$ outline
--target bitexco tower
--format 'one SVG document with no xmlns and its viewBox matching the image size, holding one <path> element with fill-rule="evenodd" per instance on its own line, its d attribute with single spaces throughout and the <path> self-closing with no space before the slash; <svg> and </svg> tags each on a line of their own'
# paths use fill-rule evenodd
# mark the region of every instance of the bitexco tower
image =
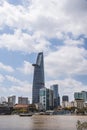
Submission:
<svg viewBox="0 0 87 130">
<path fill-rule="evenodd" d="M 43 52 L 39 52 L 41 53 L 38 53 L 37 60 L 36 59 L 36 64 L 32 64 L 34 67 L 34 72 L 33 81 L 32 94 L 32 102 L 33 104 L 38 103 L 39 103 L 39 93 L 41 88 L 44 88 L 45 84 L 44 77 L 44 63 L 43 56 Z"/>
</svg>

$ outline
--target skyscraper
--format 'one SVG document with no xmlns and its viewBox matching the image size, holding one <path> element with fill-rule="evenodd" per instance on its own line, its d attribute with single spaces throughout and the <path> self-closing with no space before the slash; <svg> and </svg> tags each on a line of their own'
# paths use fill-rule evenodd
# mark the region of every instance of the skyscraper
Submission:
<svg viewBox="0 0 87 130">
<path fill-rule="evenodd" d="M 74 95 L 75 100 L 78 99 L 83 99 L 83 96 L 81 92 L 75 92 Z"/>
<path fill-rule="evenodd" d="M 86 103 L 87 99 L 87 91 L 82 91 L 80 92 L 75 92 L 74 95 L 75 100 L 78 99 L 83 99 Z"/>
<path fill-rule="evenodd" d="M 37 57 L 36 64 L 33 64 L 34 68 L 34 72 L 33 81 L 32 94 L 32 103 L 39 103 L 39 93 L 41 88 L 44 88 L 45 83 L 44 78 L 44 65 L 43 56 L 43 52 L 40 52 Z"/>
<path fill-rule="evenodd" d="M 84 101 L 87 102 L 87 91 L 83 91 L 80 93 L 82 93 Z"/>
<path fill-rule="evenodd" d="M 58 91 L 58 84 L 54 84 L 50 87 L 53 91 L 53 96 L 54 104 L 54 108 L 60 106 L 60 99 Z"/>
<path fill-rule="evenodd" d="M 53 90 L 49 89 L 48 89 L 44 87 L 45 88 L 40 89 L 40 103 L 41 103 L 43 107 L 42 106 L 43 110 L 48 110 L 53 109 Z"/>
<path fill-rule="evenodd" d="M 62 102 L 66 101 L 69 102 L 69 97 L 67 95 L 63 95 L 62 98 Z"/>
<path fill-rule="evenodd" d="M 63 95 L 62 98 L 62 108 L 64 108 L 68 107 L 69 103 L 69 99 L 68 95 Z"/>
</svg>

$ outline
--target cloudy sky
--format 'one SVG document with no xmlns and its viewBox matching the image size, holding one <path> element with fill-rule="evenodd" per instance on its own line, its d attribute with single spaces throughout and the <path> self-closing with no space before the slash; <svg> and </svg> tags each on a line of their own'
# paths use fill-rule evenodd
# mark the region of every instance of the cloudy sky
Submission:
<svg viewBox="0 0 87 130">
<path fill-rule="evenodd" d="M 45 82 L 45 86 L 48 88 L 55 83 L 59 84 L 59 92 L 60 96 L 65 95 L 63 94 L 69 95 L 70 100 L 74 100 L 73 96 L 74 92 L 80 91 L 84 90 L 87 91 L 87 34 L 87 0 L 72 0 L 74 1 L 66 0 L 60 0 L 62 1 L 56 0 L 0 0 L 0 96 L 8 97 L 9 95 L 24 96 L 28 96 L 31 101 L 32 94 L 33 68 L 31 63 L 35 63 L 38 52 L 44 51 Z"/>
</svg>

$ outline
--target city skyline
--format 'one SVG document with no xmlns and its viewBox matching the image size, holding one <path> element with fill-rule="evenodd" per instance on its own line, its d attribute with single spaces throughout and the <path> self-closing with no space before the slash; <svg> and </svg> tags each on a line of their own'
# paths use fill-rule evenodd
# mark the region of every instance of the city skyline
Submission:
<svg viewBox="0 0 87 130">
<path fill-rule="evenodd" d="M 0 23 L 0 96 L 8 97 L 10 95 L 24 96 L 28 96 L 31 101 L 32 99 L 32 93 L 33 73 L 34 69 L 32 66 L 33 63 L 35 63 L 37 55 L 40 51 L 44 53 L 44 59 L 45 87 L 50 88 L 51 85 L 55 84 L 59 84 L 59 94 L 61 98 L 63 94 L 64 95 L 69 95 L 70 102 L 73 98 L 74 92 L 83 91 L 87 91 L 87 23 L 87 0 L 72 0 L 74 1 L 67 0 L 63 0 L 59 2 L 56 0 L 49 1 L 43 0 L 15 0 L 0 0 L 0 14 L 1 18 Z"/>
</svg>

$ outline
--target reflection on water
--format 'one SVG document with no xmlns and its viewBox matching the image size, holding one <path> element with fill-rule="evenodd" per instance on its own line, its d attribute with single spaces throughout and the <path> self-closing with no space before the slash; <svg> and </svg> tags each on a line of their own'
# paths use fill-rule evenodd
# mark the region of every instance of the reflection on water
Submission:
<svg viewBox="0 0 87 130">
<path fill-rule="evenodd" d="M 0 130 L 77 130 L 76 125 L 78 120 L 80 120 L 82 122 L 87 121 L 87 117 L 85 116 L 66 116 L 64 115 L 65 116 L 54 115 L 56 116 L 52 115 L 54 116 L 50 115 L 52 116 L 37 115 L 30 117 L 20 117 L 17 115 L 13 115 L 9 116 L 0 116 Z"/>
</svg>

